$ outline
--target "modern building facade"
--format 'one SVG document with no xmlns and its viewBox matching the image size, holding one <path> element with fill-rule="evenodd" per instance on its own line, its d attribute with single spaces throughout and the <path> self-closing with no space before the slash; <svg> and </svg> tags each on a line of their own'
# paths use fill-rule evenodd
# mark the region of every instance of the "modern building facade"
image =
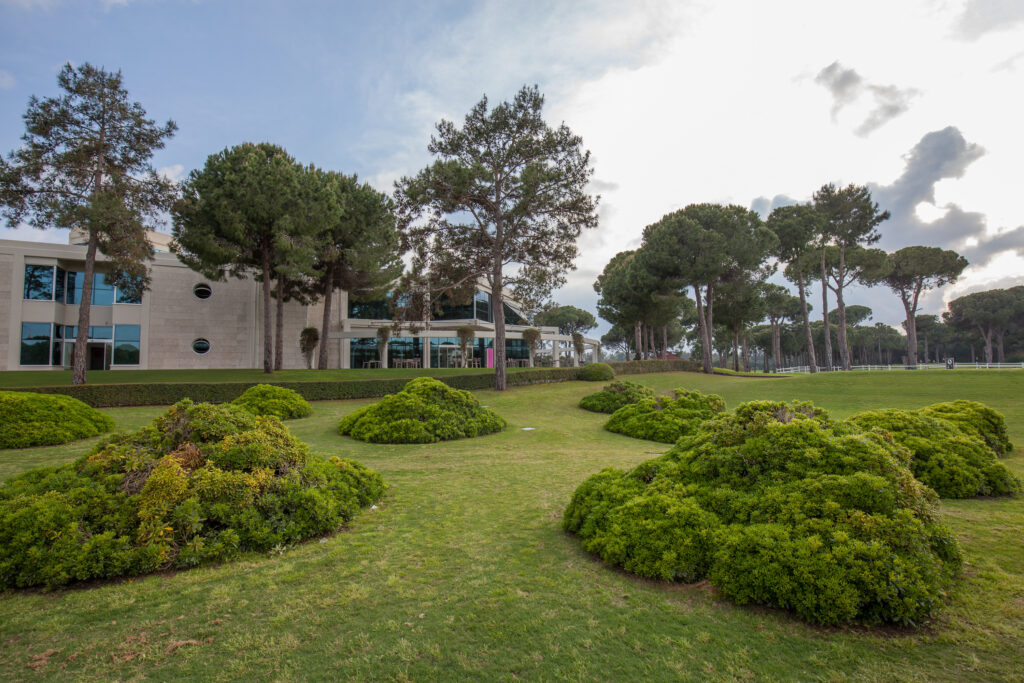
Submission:
<svg viewBox="0 0 1024 683">
<path fill-rule="evenodd" d="M 94 278 L 87 354 L 89 369 L 146 369 L 261 368 L 263 357 L 263 310 L 261 285 L 252 279 L 209 280 L 184 265 L 169 249 L 170 236 L 156 232 L 148 234 L 157 252 L 151 267 L 151 288 L 136 299 L 109 284 L 110 269 L 99 254 Z M 86 250 L 82 237 L 72 231 L 68 245 L 7 240 L 0 240 L 0 321 L 6 321 L 6 329 L 0 330 L 0 370 L 36 370 L 69 368 L 76 336 Z M 432 368 L 461 366 L 462 357 L 456 330 L 467 325 L 477 333 L 467 363 L 492 368 L 498 362 L 493 351 L 494 321 L 490 292 L 482 285 L 469 305 L 447 307 L 437 318 L 394 333 L 387 344 L 386 365 L 404 364 Z M 326 340 L 331 368 L 362 368 L 379 363 L 377 329 L 391 326 L 386 301 L 358 302 L 342 290 L 333 297 L 332 327 Z M 303 305 L 291 301 L 284 306 L 284 368 L 306 367 L 298 345 L 300 331 L 306 326 L 321 327 L 324 304 Z M 528 327 L 513 301 L 505 306 L 507 360 L 517 361 L 529 357 L 521 332 Z M 554 365 L 575 362 L 570 338 L 549 327 L 542 327 L 541 356 Z M 596 360 L 600 352 L 597 340 L 585 340 L 590 354 Z"/>
</svg>

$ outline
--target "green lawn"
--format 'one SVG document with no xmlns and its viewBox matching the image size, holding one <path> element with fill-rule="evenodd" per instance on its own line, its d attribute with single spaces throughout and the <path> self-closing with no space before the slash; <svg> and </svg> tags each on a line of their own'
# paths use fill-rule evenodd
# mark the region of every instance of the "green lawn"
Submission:
<svg viewBox="0 0 1024 683">
<path fill-rule="evenodd" d="M 258 369 L 126 370 L 88 371 L 87 378 L 90 384 L 201 382 L 330 381 L 414 377 L 489 372 L 494 370 L 485 369 L 378 369 L 284 370 L 268 374 Z M 0 387 L 30 387 L 71 385 L 72 372 L 68 370 L 38 371 L 0 371 Z"/>
<path fill-rule="evenodd" d="M 702 679 L 869 680 L 1022 680 L 1024 656 L 1024 499 L 959 501 L 942 505 L 945 519 L 959 535 L 967 557 L 967 577 L 938 621 L 916 631 L 814 628 L 774 610 L 736 607 L 719 599 L 707 584 L 685 586 L 638 579 L 599 562 L 561 530 L 561 514 L 573 490 L 585 477 L 608 465 L 630 467 L 668 448 L 602 431 L 604 416 L 576 409 L 578 398 L 602 385 L 574 382 L 477 393 L 483 402 L 508 419 L 511 427 L 501 434 L 458 442 L 421 446 L 376 446 L 336 436 L 336 420 L 367 401 L 317 403 L 313 417 L 288 423 L 319 455 L 350 455 L 380 472 L 393 488 L 378 509 L 362 513 L 345 532 L 267 556 L 250 556 L 226 565 L 51 593 L 9 592 L 0 596 L 0 678 L 343 680 L 523 679 L 654 680 Z M 959 398 L 981 400 L 1005 413 L 1018 450 L 1005 462 L 1024 476 L 1024 373 L 972 371 L 838 374 L 767 379 L 679 374 L 629 377 L 661 391 L 682 386 L 720 393 L 730 406 L 753 398 L 810 399 L 841 417 L 874 406 L 912 407 Z M 0 452 L 0 478 L 42 464 L 69 461 L 88 448 L 88 442 L 53 448 Z M 158 408 L 107 409 L 123 427 L 138 427 L 160 412 Z"/>
</svg>

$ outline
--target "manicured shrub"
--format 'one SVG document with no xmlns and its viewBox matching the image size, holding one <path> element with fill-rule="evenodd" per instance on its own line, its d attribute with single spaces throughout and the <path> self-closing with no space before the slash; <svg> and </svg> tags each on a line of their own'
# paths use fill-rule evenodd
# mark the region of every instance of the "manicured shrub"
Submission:
<svg viewBox="0 0 1024 683">
<path fill-rule="evenodd" d="M 264 384 L 260 384 L 246 390 L 242 395 L 235 399 L 232 403 L 257 416 L 273 416 L 283 420 L 306 417 L 312 414 L 312 409 L 308 402 L 294 390 L 279 386 Z"/>
<path fill-rule="evenodd" d="M 19 448 L 60 444 L 93 436 L 112 430 L 116 424 L 110 417 L 71 397 L 23 392 L 0 391 L 0 448 Z"/>
<path fill-rule="evenodd" d="M 687 582 L 708 579 L 726 597 L 740 604 L 762 604 L 790 610 L 805 620 L 822 624 L 861 623 L 919 624 L 937 613 L 948 588 L 961 571 L 962 560 L 956 538 L 937 521 L 935 493 L 913 478 L 906 451 L 885 434 L 834 421 L 808 403 L 759 402 L 741 404 L 734 414 L 723 414 L 703 423 L 698 431 L 682 438 L 669 452 L 627 471 L 609 468 L 581 483 L 564 513 L 564 527 L 579 537 L 584 548 L 631 572 L 646 577 Z"/>
<path fill-rule="evenodd" d="M 114 435 L 73 464 L 29 471 L 0 484 L 0 587 L 61 586 L 74 582 L 129 575 L 227 560 L 244 551 L 264 551 L 334 531 L 383 494 L 385 486 L 377 474 L 350 460 L 314 458 L 276 417 L 256 417 L 233 405 L 194 404 L 186 399 L 136 433 Z"/>
<path fill-rule="evenodd" d="M 933 489 L 943 498 L 964 498 L 982 495 L 1010 495 L 1020 492 L 1021 483 L 996 457 L 995 453 L 979 438 L 969 435 L 950 422 L 916 411 L 886 409 L 863 412 L 850 418 L 848 422 L 864 430 L 879 429 L 891 435 L 895 442 L 911 451 L 910 466 L 916 478 Z"/>
<path fill-rule="evenodd" d="M 979 402 L 963 400 L 939 403 L 928 406 L 918 411 L 924 415 L 940 418 L 949 421 L 966 434 L 982 439 L 999 457 L 1003 457 L 1012 451 L 1013 447 L 1008 437 L 1005 419 L 1001 413 Z"/>
<path fill-rule="evenodd" d="M 583 381 L 608 381 L 614 379 L 615 373 L 611 366 L 605 363 L 592 363 L 582 367 L 579 371 L 578 378 Z"/>
<path fill-rule="evenodd" d="M 481 406 L 471 392 L 454 389 L 433 378 L 421 377 L 408 382 L 403 391 L 386 397 L 377 403 L 358 409 L 341 420 L 338 433 L 373 443 L 426 443 L 479 436 L 500 431 L 506 426 L 506 422 L 494 412 Z"/>
<path fill-rule="evenodd" d="M 627 381 L 616 381 L 606 386 L 600 391 L 583 397 L 578 406 L 589 411 L 611 414 L 623 406 L 634 403 L 646 398 L 654 398 L 654 391 L 642 385 Z"/>
<path fill-rule="evenodd" d="M 694 432 L 703 421 L 711 418 L 726 408 L 723 399 L 717 395 L 681 389 L 676 389 L 672 396 L 664 396 L 642 399 L 624 406 L 615 411 L 605 426 L 607 430 L 636 438 L 669 443 L 673 443 L 682 436 Z"/>
</svg>

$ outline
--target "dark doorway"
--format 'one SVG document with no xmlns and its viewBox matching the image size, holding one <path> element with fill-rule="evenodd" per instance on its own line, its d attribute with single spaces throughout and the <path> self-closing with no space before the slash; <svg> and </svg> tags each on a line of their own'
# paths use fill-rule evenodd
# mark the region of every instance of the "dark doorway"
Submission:
<svg viewBox="0 0 1024 683">
<path fill-rule="evenodd" d="M 90 344 L 88 348 L 88 370 L 103 370 L 108 369 L 106 361 L 106 344 Z"/>
</svg>

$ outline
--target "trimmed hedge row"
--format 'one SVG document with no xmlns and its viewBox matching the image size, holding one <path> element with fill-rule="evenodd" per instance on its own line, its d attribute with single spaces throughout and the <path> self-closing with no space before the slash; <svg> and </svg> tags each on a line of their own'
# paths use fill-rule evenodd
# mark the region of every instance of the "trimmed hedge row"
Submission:
<svg viewBox="0 0 1024 683">
<path fill-rule="evenodd" d="M 9 391 L 61 394 L 73 397 L 93 407 L 123 407 L 173 404 L 185 398 L 198 402 L 221 403 L 231 402 L 250 388 L 262 384 L 270 384 L 294 390 L 308 401 L 377 398 L 400 392 L 412 377 L 361 380 L 268 382 L 181 383 L 109 384 L 8 388 Z M 581 367 L 510 369 L 507 374 L 507 386 L 517 386 L 577 380 Z M 673 360 L 666 361 L 654 360 L 609 363 L 617 375 L 662 372 L 699 371 L 699 366 L 689 361 Z M 436 378 L 454 388 L 468 390 L 487 389 L 494 386 L 494 373 L 476 373 L 472 374 L 443 376 Z"/>
</svg>

